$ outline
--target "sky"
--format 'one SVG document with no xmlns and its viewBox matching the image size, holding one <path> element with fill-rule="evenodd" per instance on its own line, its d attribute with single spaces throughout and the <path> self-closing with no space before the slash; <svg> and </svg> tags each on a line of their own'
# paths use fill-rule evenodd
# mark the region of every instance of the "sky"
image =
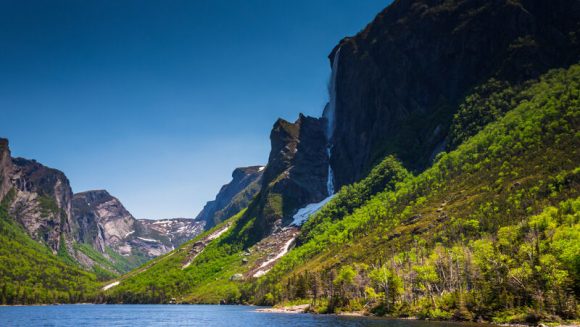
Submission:
<svg viewBox="0 0 580 327">
<path fill-rule="evenodd" d="M 355 34 L 362 29 L 388 4 L 389 0 L 158 0 L 50 0 L 1 0 L 0 5 L 0 137 L 9 138 L 12 155 L 33 159 L 66 173 L 74 192 L 104 188 L 119 199 L 136 218 L 195 217 L 207 200 L 213 199 L 222 185 L 230 181 L 233 168 L 266 164 L 270 149 L 269 133 L 275 120 L 280 117 L 294 122 L 301 113 L 319 117 L 328 98 L 327 90 L 330 68 L 327 56 L 341 38 Z"/>
</svg>

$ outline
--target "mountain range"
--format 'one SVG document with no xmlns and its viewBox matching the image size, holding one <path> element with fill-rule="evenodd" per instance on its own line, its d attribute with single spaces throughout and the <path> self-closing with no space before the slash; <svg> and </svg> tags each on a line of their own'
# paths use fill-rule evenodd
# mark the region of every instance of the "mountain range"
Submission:
<svg viewBox="0 0 580 327">
<path fill-rule="evenodd" d="M 558 322 L 579 318 L 580 272 L 580 133 L 580 0 L 499 0 L 397 0 L 382 11 L 358 34 L 342 39 L 328 55 L 330 68 L 329 101 L 318 118 L 299 114 L 296 121 L 276 120 L 270 134 L 271 149 L 266 165 L 237 168 L 213 200 L 207 203 L 195 220 L 136 220 L 117 199 L 102 190 L 73 194 L 64 174 L 32 161 L 10 157 L 7 140 L 0 141 L 0 194 L 5 230 L 32 238 L 47 248 L 41 255 L 47 263 L 50 252 L 71 268 L 85 292 L 70 294 L 69 303 L 84 299 L 110 303 L 242 303 L 269 305 L 301 304 L 311 312 L 328 313 L 354 311 L 399 317 L 514 323 Z M 2 303 L 35 302 L 4 286 Z M 106 283 L 98 284 L 84 269 L 91 268 Z M 1 285 L 15 285 L 12 279 L 4 277 Z M 63 301 L 60 293 L 51 298 Z"/>
</svg>

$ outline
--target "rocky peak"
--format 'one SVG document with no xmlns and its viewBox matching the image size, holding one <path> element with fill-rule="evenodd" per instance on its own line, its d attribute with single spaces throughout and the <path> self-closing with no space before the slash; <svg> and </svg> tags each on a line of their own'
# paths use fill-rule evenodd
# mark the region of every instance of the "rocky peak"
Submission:
<svg viewBox="0 0 580 327">
<path fill-rule="evenodd" d="M 261 179 L 265 167 L 261 166 L 252 166 L 237 168 L 232 172 L 232 180 L 227 184 L 222 187 L 216 196 L 215 200 L 208 202 L 196 218 L 196 220 L 205 222 L 205 228 L 208 229 L 232 216 L 247 206 L 249 203 L 259 191 L 261 187 Z"/>
<path fill-rule="evenodd" d="M 91 244 L 98 250 L 103 253 L 105 252 L 105 247 L 109 246 L 114 249 L 123 254 L 130 255 L 131 251 L 125 247 L 125 242 L 135 231 L 136 220 L 117 198 L 113 197 L 106 190 L 95 190 L 75 194 L 73 201 L 73 214 L 79 226 L 79 241 Z"/>
<path fill-rule="evenodd" d="M 280 119 L 274 124 L 270 137 L 271 141 L 271 151 L 262 182 L 262 189 L 256 201 L 247 214 L 258 217 L 256 221 L 257 233 L 259 237 L 269 234 L 281 226 L 290 222 L 290 217 L 300 208 L 307 204 L 322 201 L 327 195 L 326 183 L 328 176 L 328 157 L 326 151 L 327 142 L 325 133 L 326 121 L 320 118 L 307 117 L 301 114 L 295 123 L 291 123 Z"/>
<path fill-rule="evenodd" d="M 61 171 L 47 167 L 35 161 L 21 158 L 14 158 L 11 163 L 10 184 L 15 194 L 9 206 L 9 212 L 27 231 L 34 239 L 44 242 L 55 252 L 61 247 L 61 238 L 70 241 L 74 238 L 73 232 L 77 229 L 71 217 L 71 207 L 72 191 L 68 179 Z"/>
<path fill-rule="evenodd" d="M 156 220 L 136 219 L 117 198 L 111 195 L 105 190 L 94 190 L 75 194 L 73 198 L 73 215 L 79 226 L 79 242 L 89 244 L 107 257 L 107 247 L 126 257 L 143 255 L 150 258 L 169 252 L 182 243 L 194 237 L 202 231 L 204 223 L 189 219 L 183 218 Z"/>
</svg>

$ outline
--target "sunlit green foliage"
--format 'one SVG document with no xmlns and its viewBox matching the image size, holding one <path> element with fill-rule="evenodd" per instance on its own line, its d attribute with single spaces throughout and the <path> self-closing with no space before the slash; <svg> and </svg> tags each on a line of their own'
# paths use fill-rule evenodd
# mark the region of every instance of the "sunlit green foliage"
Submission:
<svg viewBox="0 0 580 327">
<path fill-rule="evenodd" d="M 26 304 L 49 303 L 70 303 L 94 301 L 97 294 L 98 284 L 94 276 L 78 267 L 67 263 L 69 256 L 64 245 L 60 247 L 58 257 L 51 253 L 46 246 L 32 240 L 26 233 L 21 226 L 17 225 L 8 215 L 4 205 L 0 205 L 0 304 Z M 9 201 L 10 193 L 4 200 Z"/>
<path fill-rule="evenodd" d="M 577 317 L 579 241 L 578 209 L 580 188 L 580 156 L 577 152 L 580 147 L 580 65 L 569 69 L 550 72 L 539 81 L 518 91 L 498 88 L 500 94 L 489 94 L 489 101 L 477 100 L 483 105 L 498 103 L 516 105 L 513 109 L 490 110 L 497 121 L 484 128 L 477 123 L 463 136 L 467 141 L 452 152 L 439 155 L 434 166 L 416 177 L 410 176 L 345 215 L 335 215 L 329 208 L 324 209 L 307 224 L 305 242 L 285 256 L 252 290 L 255 294 L 270 294 L 269 302 L 295 301 L 297 297 L 315 299 L 326 298 L 330 304 L 319 311 L 341 310 L 340 305 L 352 308 L 352 302 L 363 301 L 377 313 L 399 316 L 412 315 L 425 318 L 475 320 L 480 318 L 502 322 L 568 319 Z M 334 279 L 344 268 L 361 263 L 367 264 L 370 268 L 357 271 L 357 291 L 346 301 L 343 293 L 338 293 Z M 306 278 L 320 283 L 299 286 Z M 299 295 L 295 291 L 307 287 L 307 291 Z M 483 129 L 470 139 L 469 134 Z"/>
</svg>

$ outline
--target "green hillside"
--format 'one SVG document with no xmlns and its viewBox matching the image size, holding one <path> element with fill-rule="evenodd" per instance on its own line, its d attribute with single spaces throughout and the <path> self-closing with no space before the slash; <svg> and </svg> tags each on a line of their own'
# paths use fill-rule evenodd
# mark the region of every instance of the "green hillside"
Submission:
<svg viewBox="0 0 580 327">
<path fill-rule="evenodd" d="M 308 300 L 317 303 L 316 310 L 327 312 L 368 308 L 377 313 L 399 316 L 414 316 L 444 319 L 485 319 L 499 322 L 576 317 L 579 279 L 580 237 L 580 173 L 578 148 L 580 144 L 580 65 L 569 69 L 550 72 L 539 81 L 513 95 L 522 101 L 498 121 L 489 125 L 452 152 L 440 155 L 432 168 L 397 185 L 396 190 L 380 193 L 342 220 L 335 220 L 330 208 L 323 210 L 304 226 L 304 244 L 286 256 L 266 278 L 258 283 L 254 292 L 258 302 Z M 466 112 L 461 110 L 455 120 L 461 120 Z"/>
<path fill-rule="evenodd" d="M 4 198 L 0 211 L 0 304 L 28 304 L 51 303 L 74 303 L 94 301 L 97 295 L 99 285 L 95 276 L 68 262 L 70 259 L 63 247 L 56 257 L 51 253 L 47 247 L 31 239 L 26 233 L 21 226 L 8 216 L 5 206 L 6 201 L 10 201 L 11 193 Z"/>
<path fill-rule="evenodd" d="M 579 316 L 580 274 L 580 155 L 580 66 L 576 65 L 569 69 L 551 71 L 537 81 L 513 88 L 490 81 L 467 97 L 454 119 L 451 147 L 456 150 L 438 155 L 432 167 L 415 176 L 406 171 L 393 157 L 387 157 L 364 181 L 343 188 L 335 198 L 305 224 L 297 246 L 279 261 L 269 273 L 260 278 L 233 279 L 232 274 L 244 274 L 258 258 L 252 248 L 247 264 L 242 264 L 240 258 L 247 240 L 246 232 L 254 221 L 238 221 L 238 216 L 230 221 L 233 225 L 226 234 L 211 242 L 189 267 L 182 269 L 183 260 L 194 243 L 204 235 L 149 265 L 147 269 L 124 276 L 120 285 L 106 293 L 109 302 L 167 302 L 172 296 L 183 302 L 215 302 L 223 300 L 265 304 L 310 303 L 313 311 L 328 312 L 362 310 L 384 315 L 428 318 L 512 322 L 556 321 L 560 319 L 574 319 Z"/>
</svg>

